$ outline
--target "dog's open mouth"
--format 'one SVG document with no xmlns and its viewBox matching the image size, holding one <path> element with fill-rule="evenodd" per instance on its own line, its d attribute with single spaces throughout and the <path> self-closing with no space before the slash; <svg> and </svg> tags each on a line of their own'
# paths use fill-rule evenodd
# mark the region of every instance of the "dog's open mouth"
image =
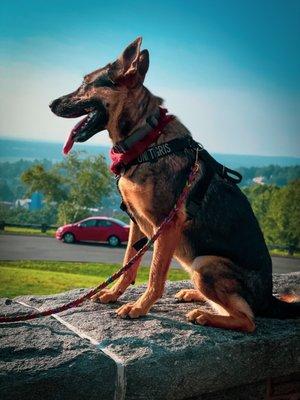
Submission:
<svg viewBox="0 0 300 400">
<path fill-rule="evenodd" d="M 102 129 L 101 123 L 103 118 L 102 113 L 95 109 L 88 113 L 85 117 L 78 122 L 71 131 L 68 138 L 65 143 L 63 149 L 63 154 L 68 154 L 71 149 L 72 149 L 74 142 L 83 142 L 87 140 Z"/>
</svg>

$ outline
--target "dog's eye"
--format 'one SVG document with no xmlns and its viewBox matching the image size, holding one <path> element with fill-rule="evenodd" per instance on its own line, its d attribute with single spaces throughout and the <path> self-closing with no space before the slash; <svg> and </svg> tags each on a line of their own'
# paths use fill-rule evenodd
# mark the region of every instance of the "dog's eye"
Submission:
<svg viewBox="0 0 300 400">
<path fill-rule="evenodd" d="M 100 77 L 93 82 L 93 85 L 96 87 L 108 87 L 112 88 L 116 86 L 115 85 L 113 81 L 107 76 L 103 76 L 101 77 Z"/>
</svg>

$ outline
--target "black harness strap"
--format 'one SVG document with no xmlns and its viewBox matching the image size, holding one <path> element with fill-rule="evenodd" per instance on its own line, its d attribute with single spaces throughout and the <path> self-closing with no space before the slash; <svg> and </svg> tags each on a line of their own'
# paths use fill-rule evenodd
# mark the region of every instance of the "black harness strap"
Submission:
<svg viewBox="0 0 300 400">
<path fill-rule="evenodd" d="M 202 177 L 196 184 L 190 193 L 186 202 L 186 211 L 189 219 L 193 218 L 199 211 L 200 206 L 206 192 L 208 188 L 215 173 L 212 167 L 208 164 L 204 164 L 204 169 Z M 199 158 L 201 158 L 200 156 L 199 154 Z"/>
<path fill-rule="evenodd" d="M 204 170 L 202 178 L 197 183 L 190 193 L 186 205 L 186 210 L 189 218 L 195 217 L 199 210 L 201 203 L 215 173 L 219 175 L 223 179 L 233 184 L 237 184 L 241 182 L 242 178 L 241 174 L 236 171 L 230 169 L 217 162 L 205 149 L 199 147 L 199 157 L 204 163 Z"/>
<path fill-rule="evenodd" d="M 203 161 L 211 166 L 220 177 L 233 184 L 237 184 L 241 182 L 242 178 L 242 176 L 240 173 L 225 166 L 216 161 L 206 150 L 202 148 L 199 154 L 199 156 Z"/>
<path fill-rule="evenodd" d="M 214 170 L 221 177 L 229 182 L 237 184 L 241 182 L 242 178 L 241 174 L 223 165 L 218 162 L 200 145 L 190 137 L 185 137 L 183 138 L 174 139 L 168 142 L 164 143 L 160 145 L 150 147 L 135 160 L 129 164 L 125 166 L 125 171 L 129 169 L 133 165 L 137 165 L 141 164 L 145 162 L 155 162 L 159 159 L 174 153 L 175 154 L 182 151 L 186 149 L 199 149 L 199 157 Z"/>
<path fill-rule="evenodd" d="M 148 238 L 146 237 L 144 237 L 142 238 L 136 242 L 134 243 L 132 247 L 137 251 L 138 251 L 148 242 Z"/>
<path fill-rule="evenodd" d="M 236 184 L 240 183 L 242 179 L 242 175 L 236 171 L 228 168 L 218 162 L 199 144 L 190 137 L 181 138 L 175 139 L 160 145 L 150 147 L 135 160 L 128 165 L 124 166 L 124 173 L 133 165 L 138 165 L 147 162 L 152 163 L 163 157 L 180 152 L 186 149 L 193 149 L 198 152 L 198 156 L 204 163 L 204 169 L 202 177 L 197 183 L 190 193 L 186 205 L 187 214 L 190 219 L 196 216 L 199 210 L 202 201 L 214 175 L 217 174 L 223 179 L 232 184 Z M 127 213 L 131 220 L 136 223 L 134 218 L 127 208 L 123 200 L 122 200 L 120 208 Z M 138 251 L 144 244 L 147 238 L 142 238 L 132 246 Z M 121 176 L 116 176 L 116 181 L 118 190 L 122 198 L 118 183 Z"/>
<path fill-rule="evenodd" d="M 133 165 L 137 165 L 141 164 L 145 162 L 149 162 L 154 163 L 159 159 L 166 156 L 180 152 L 186 149 L 192 148 L 196 149 L 200 145 L 191 138 L 187 137 L 182 138 L 174 139 L 168 142 L 164 143 L 160 145 L 150 147 L 136 159 L 129 164 L 125 166 L 125 171 L 129 169 Z"/>
</svg>

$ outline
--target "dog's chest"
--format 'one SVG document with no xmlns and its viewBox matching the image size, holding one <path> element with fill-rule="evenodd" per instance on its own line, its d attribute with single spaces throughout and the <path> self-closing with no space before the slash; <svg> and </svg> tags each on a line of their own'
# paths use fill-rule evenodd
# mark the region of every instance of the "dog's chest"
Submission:
<svg viewBox="0 0 300 400">
<path fill-rule="evenodd" d="M 159 201 L 159 193 L 157 197 L 154 192 L 154 185 L 150 180 L 142 184 L 139 184 L 125 177 L 122 177 L 119 182 L 119 187 L 123 200 L 126 205 L 129 212 L 133 215 L 141 229 L 148 234 L 152 234 L 153 229 L 156 225 L 157 215 L 157 209 Z"/>
<path fill-rule="evenodd" d="M 152 235 L 155 228 L 157 228 L 169 214 L 184 186 L 186 178 L 186 173 L 182 173 L 182 163 L 187 161 L 178 157 L 168 160 L 163 159 L 159 160 L 153 165 L 142 165 L 127 176 L 122 176 L 119 181 L 119 188 L 124 202 L 128 210 L 134 218 L 142 231 L 147 235 Z"/>
<path fill-rule="evenodd" d="M 138 184 L 129 179 L 122 177 L 119 181 L 119 187 L 123 200 L 128 208 L 133 211 L 139 214 L 144 214 L 149 207 L 151 208 L 151 204 L 153 199 L 153 185 L 150 183 Z"/>
</svg>

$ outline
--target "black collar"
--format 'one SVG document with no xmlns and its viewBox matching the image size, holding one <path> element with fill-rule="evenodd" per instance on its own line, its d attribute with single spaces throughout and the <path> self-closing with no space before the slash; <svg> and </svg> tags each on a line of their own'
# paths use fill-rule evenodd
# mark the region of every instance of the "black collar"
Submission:
<svg viewBox="0 0 300 400">
<path fill-rule="evenodd" d="M 160 109 L 157 109 L 157 111 L 146 119 L 146 124 L 141 127 L 137 129 L 129 136 L 123 140 L 116 143 L 113 147 L 114 150 L 120 153 L 124 153 L 130 149 L 135 144 L 143 139 L 158 125 L 160 117 Z"/>
</svg>

